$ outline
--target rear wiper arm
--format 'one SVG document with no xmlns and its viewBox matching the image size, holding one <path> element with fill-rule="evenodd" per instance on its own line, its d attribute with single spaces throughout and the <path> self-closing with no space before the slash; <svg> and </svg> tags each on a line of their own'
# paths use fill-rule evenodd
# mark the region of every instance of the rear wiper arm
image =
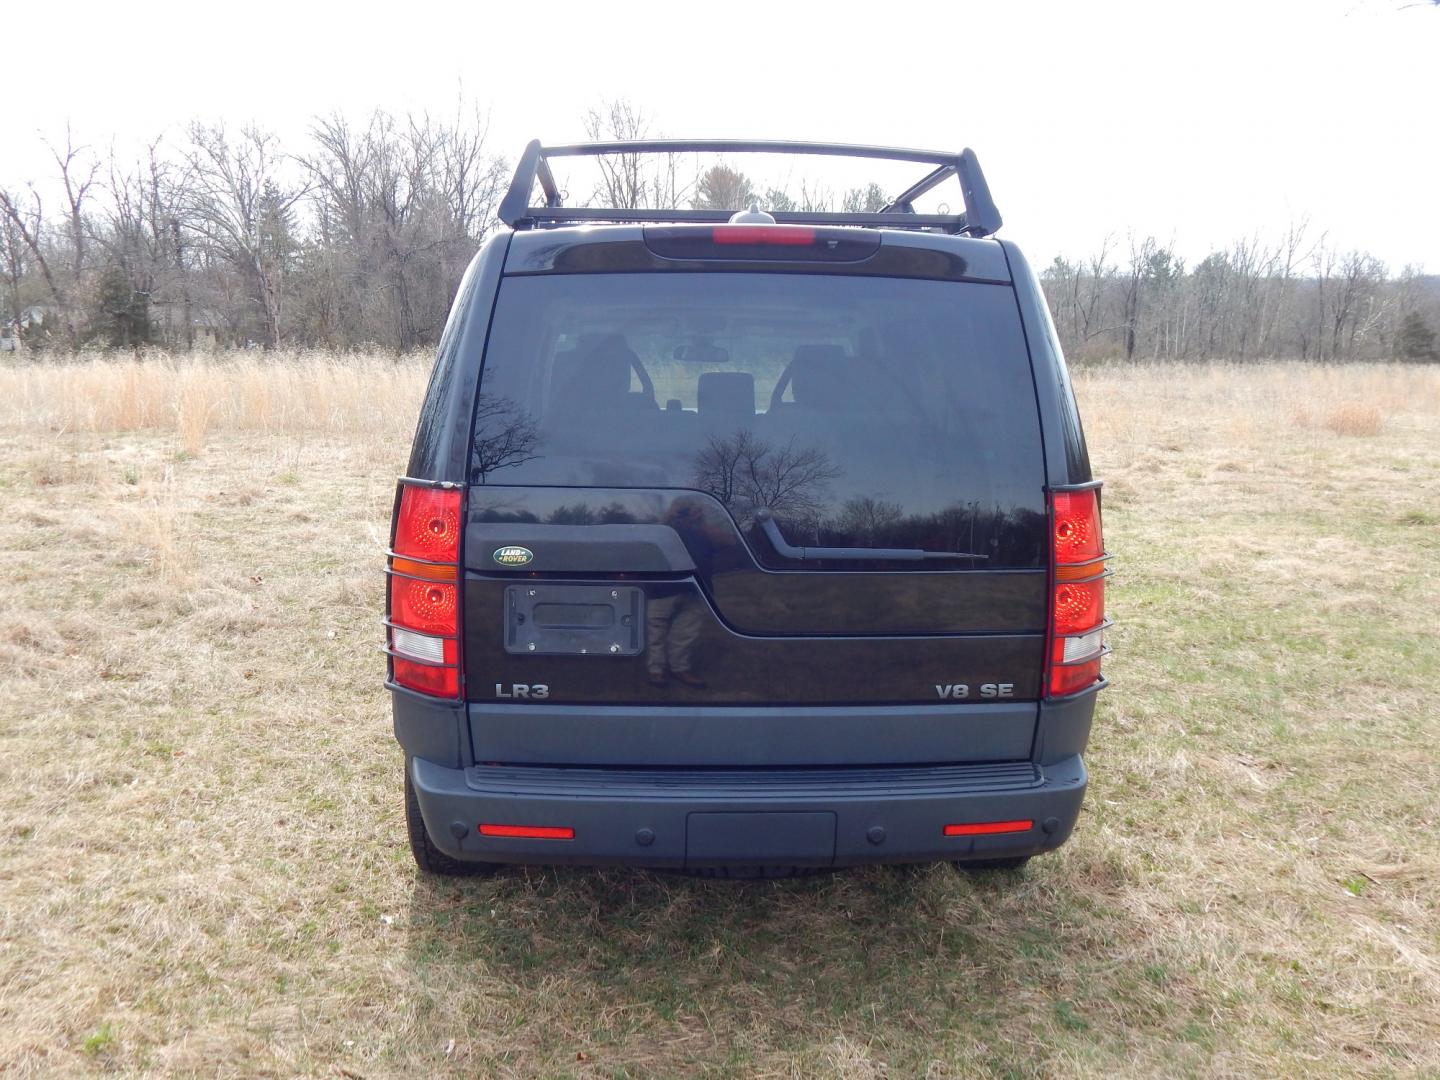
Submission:
<svg viewBox="0 0 1440 1080">
<path fill-rule="evenodd" d="M 791 545 L 782 534 L 769 508 L 759 508 L 755 516 L 767 538 L 778 553 L 787 558 L 799 560 L 890 560 L 919 561 L 929 559 L 988 559 L 988 555 L 956 552 L 932 551 L 908 548 L 824 547 L 808 547 Z"/>
</svg>

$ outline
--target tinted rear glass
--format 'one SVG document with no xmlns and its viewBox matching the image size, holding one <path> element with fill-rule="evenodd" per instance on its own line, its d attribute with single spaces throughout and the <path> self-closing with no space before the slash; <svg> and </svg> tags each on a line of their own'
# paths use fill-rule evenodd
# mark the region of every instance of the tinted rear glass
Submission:
<svg viewBox="0 0 1440 1080">
<path fill-rule="evenodd" d="M 761 507 L 770 509 L 791 544 L 988 552 L 988 567 L 1032 564 L 1038 556 L 1043 470 L 1034 391 L 1013 290 L 1006 285 L 818 275 L 674 272 L 510 277 L 501 284 L 481 385 L 471 476 L 474 484 L 698 489 L 714 495 L 745 525 Z"/>
</svg>

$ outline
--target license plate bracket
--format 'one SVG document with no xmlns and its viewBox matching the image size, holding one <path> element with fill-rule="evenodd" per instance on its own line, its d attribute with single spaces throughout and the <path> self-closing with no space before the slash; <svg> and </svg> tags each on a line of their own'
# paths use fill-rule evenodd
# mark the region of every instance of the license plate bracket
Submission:
<svg viewBox="0 0 1440 1080">
<path fill-rule="evenodd" d="M 507 653 L 522 655 L 588 655 L 621 657 L 638 655 L 644 648 L 644 592 L 639 587 L 553 584 L 508 585 L 505 594 L 504 648 Z"/>
<path fill-rule="evenodd" d="M 790 865 L 830 865 L 835 859 L 837 816 L 833 811 L 815 812 L 695 812 L 687 815 L 686 866 L 747 865 L 780 862 Z"/>
</svg>

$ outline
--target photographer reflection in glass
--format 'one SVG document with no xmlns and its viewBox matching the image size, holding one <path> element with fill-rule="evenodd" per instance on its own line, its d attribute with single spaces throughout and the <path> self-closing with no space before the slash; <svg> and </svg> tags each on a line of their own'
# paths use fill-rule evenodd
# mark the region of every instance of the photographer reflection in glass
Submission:
<svg viewBox="0 0 1440 1080">
<path fill-rule="evenodd" d="M 693 689 L 704 689 L 707 685 L 693 670 L 696 649 L 707 615 L 704 603 L 693 586 L 684 585 L 671 592 L 664 586 L 652 589 L 647 599 L 646 617 L 647 635 L 646 652 L 648 679 L 652 686 L 667 687 L 672 676 L 676 682 Z M 676 531 L 690 555 L 702 580 L 708 579 L 713 570 L 717 549 L 733 542 L 733 538 L 722 524 L 707 519 L 705 500 L 683 495 L 672 502 L 661 521 Z"/>
</svg>

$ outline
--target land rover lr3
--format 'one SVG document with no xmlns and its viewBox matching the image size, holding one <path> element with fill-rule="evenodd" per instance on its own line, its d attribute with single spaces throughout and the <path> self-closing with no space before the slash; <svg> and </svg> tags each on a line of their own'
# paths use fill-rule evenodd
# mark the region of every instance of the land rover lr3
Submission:
<svg viewBox="0 0 1440 1080">
<path fill-rule="evenodd" d="M 1067 840 L 1087 786 L 1083 761 L 1105 648 L 1100 502 L 1064 361 L 1036 277 L 1012 242 L 990 238 L 1001 223 L 975 155 L 822 144 L 658 141 L 526 148 L 499 215 L 511 229 L 488 240 L 466 271 L 443 334 L 405 477 L 398 485 L 389 556 L 386 631 L 395 734 L 404 751 L 407 822 L 415 860 L 429 873 L 484 873 L 506 863 L 634 864 L 716 875 L 768 876 L 875 862 L 951 861 L 963 869 L 1014 866 Z M 796 152 L 914 161 L 934 168 L 876 213 L 565 208 L 549 163 L 581 154 Z M 953 176 L 961 185 L 964 213 L 917 213 L 913 201 Z"/>
</svg>

